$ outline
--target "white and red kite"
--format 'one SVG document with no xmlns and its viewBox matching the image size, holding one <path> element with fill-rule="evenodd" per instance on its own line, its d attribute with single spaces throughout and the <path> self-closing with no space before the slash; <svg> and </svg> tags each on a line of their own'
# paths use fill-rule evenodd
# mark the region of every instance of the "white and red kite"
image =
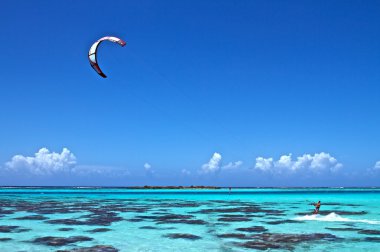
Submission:
<svg viewBox="0 0 380 252">
<path fill-rule="evenodd" d="M 102 42 L 107 40 L 118 44 L 123 47 L 124 46 L 126 45 L 126 42 L 119 38 L 110 36 L 105 36 L 107 37 L 103 37 L 96 41 L 91 47 L 88 54 L 89 61 L 92 67 L 98 74 L 104 78 L 108 77 L 102 72 L 97 62 L 97 51 L 98 47 Z"/>
</svg>

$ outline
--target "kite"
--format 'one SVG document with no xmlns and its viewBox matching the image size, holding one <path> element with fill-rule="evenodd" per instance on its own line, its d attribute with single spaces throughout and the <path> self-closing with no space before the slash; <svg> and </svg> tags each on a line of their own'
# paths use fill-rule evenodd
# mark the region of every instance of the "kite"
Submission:
<svg viewBox="0 0 380 252">
<path fill-rule="evenodd" d="M 104 78 L 108 77 L 102 72 L 97 62 L 97 50 L 99 45 L 104 41 L 110 41 L 118 44 L 123 47 L 124 46 L 126 45 L 126 42 L 119 38 L 111 36 L 105 36 L 107 37 L 103 37 L 96 41 L 91 47 L 88 54 L 88 58 L 90 63 L 92 67 L 98 74 Z"/>
</svg>

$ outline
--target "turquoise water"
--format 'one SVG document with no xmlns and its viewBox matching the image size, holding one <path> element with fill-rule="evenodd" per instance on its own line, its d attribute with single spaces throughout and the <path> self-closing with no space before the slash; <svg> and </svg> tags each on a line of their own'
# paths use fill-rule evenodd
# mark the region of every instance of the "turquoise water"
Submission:
<svg viewBox="0 0 380 252">
<path fill-rule="evenodd" d="M 232 189 L 231 194 L 228 189 L 210 190 L 143 190 L 116 188 L 0 188 L 0 251 L 133 251 L 137 252 L 150 251 L 223 251 L 227 252 L 242 251 L 378 251 L 380 246 L 380 188 L 324 188 L 312 189 L 308 188 L 292 189 Z M 322 203 L 320 215 L 312 215 L 313 207 L 311 203 L 320 200 Z"/>
</svg>

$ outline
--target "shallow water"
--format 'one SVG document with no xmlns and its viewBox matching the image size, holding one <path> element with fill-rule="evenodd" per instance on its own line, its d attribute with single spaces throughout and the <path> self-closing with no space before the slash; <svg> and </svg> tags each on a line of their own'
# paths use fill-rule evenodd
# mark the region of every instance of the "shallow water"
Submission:
<svg viewBox="0 0 380 252">
<path fill-rule="evenodd" d="M 88 251 L 155 251 L 263 251 L 376 251 L 380 244 L 380 189 L 372 188 L 326 188 L 312 189 L 308 188 L 296 189 L 233 189 L 231 193 L 226 189 L 214 190 L 136 190 L 117 188 L 0 188 L 0 251 L 44 251 L 73 250 L 82 248 L 94 248 Z M 319 215 L 312 215 L 313 207 L 310 202 L 322 201 L 321 211 Z M 102 247 L 93 247 L 98 245 L 106 245 Z"/>
</svg>

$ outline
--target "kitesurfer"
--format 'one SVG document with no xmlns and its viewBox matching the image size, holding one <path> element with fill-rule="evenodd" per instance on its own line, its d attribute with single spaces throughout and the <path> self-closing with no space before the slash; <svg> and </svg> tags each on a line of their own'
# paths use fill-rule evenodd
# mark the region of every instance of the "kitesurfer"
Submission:
<svg viewBox="0 0 380 252">
<path fill-rule="evenodd" d="M 321 207 L 321 203 L 319 200 L 318 202 L 313 204 L 315 206 L 315 210 L 314 210 L 313 214 L 318 214 L 319 213 L 320 205 Z"/>
</svg>

